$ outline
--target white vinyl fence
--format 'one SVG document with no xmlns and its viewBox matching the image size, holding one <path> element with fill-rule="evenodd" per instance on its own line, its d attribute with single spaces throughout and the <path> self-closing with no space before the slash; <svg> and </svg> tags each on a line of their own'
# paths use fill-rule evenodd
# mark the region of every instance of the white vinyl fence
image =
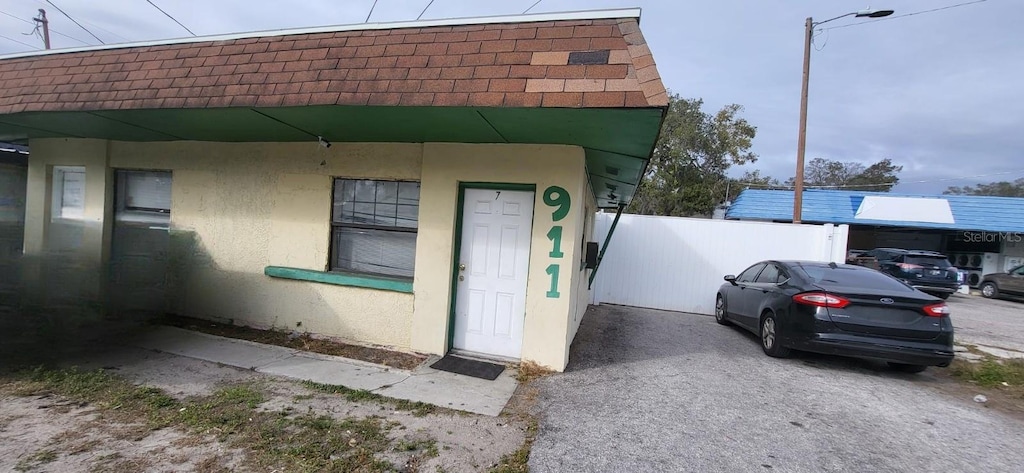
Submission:
<svg viewBox="0 0 1024 473">
<path fill-rule="evenodd" d="M 592 288 L 593 304 L 606 303 L 712 315 L 716 293 L 726 274 L 736 274 L 756 262 L 769 259 L 845 262 L 848 234 L 848 225 L 800 225 L 776 223 L 649 216 L 623 214 L 613 235 Z M 615 214 L 598 213 L 595 220 L 594 240 L 603 243 Z"/>
</svg>

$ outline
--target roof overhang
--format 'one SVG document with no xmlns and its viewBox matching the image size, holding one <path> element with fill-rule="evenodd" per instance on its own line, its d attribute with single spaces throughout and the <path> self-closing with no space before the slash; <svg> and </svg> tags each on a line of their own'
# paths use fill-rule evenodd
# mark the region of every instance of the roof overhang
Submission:
<svg viewBox="0 0 1024 473">
<path fill-rule="evenodd" d="M 647 167 L 669 99 L 649 47 L 639 28 L 640 9 L 610 10 L 317 27 L 96 46 L 0 56 L 0 140 L 26 144 L 29 139 L 53 137 L 90 138 L 124 141 L 298 142 L 324 139 L 334 142 L 440 142 L 548 144 L 576 145 L 584 148 L 591 187 L 602 209 L 629 203 Z"/>
<path fill-rule="evenodd" d="M 332 142 L 434 142 L 564 144 L 582 146 L 586 152 L 586 163 L 591 185 L 600 208 L 613 208 L 630 201 L 643 175 L 662 120 L 663 110 L 659 108 L 611 109 L 460 107 L 410 107 L 325 105 L 298 107 L 175 109 L 31 112 L 0 116 L 0 140 L 26 144 L 28 139 L 53 137 L 90 138 L 131 141 L 303 142 L 316 143 L 319 137 Z"/>
</svg>

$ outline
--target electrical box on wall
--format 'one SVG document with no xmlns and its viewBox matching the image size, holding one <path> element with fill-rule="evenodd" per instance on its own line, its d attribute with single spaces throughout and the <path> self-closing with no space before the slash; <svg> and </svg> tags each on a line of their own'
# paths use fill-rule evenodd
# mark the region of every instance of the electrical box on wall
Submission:
<svg viewBox="0 0 1024 473">
<path fill-rule="evenodd" d="M 592 269 L 596 268 L 598 259 L 599 248 L 599 244 L 596 242 L 586 242 L 585 263 L 585 269 Z"/>
</svg>

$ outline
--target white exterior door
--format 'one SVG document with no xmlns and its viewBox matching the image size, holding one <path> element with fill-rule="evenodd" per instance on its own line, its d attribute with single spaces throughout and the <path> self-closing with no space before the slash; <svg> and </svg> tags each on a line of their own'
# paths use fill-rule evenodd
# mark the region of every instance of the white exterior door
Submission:
<svg viewBox="0 0 1024 473">
<path fill-rule="evenodd" d="M 453 337 L 453 348 L 470 352 L 518 359 L 521 353 L 525 311 L 534 193 L 529 191 L 466 189 L 464 197 L 463 218 L 456 293 L 455 327 Z"/>
</svg>

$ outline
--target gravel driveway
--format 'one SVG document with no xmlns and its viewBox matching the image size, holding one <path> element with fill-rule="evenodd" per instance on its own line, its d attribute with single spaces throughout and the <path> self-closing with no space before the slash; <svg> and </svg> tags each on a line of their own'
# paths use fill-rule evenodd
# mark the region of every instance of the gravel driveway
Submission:
<svg viewBox="0 0 1024 473">
<path fill-rule="evenodd" d="M 957 342 L 1004 348 L 1024 352 L 1024 302 L 1016 300 L 986 299 L 980 296 L 967 296 L 957 294 L 947 301 L 950 307 Z"/>
<path fill-rule="evenodd" d="M 1017 471 L 1024 462 L 1024 422 L 973 403 L 966 392 L 962 398 L 941 393 L 928 385 L 943 382 L 927 374 L 909 375 L 888 372 L 882 364 L 805 354 L 784 361 L 763 356 L 756 338 L 735 328 L 719 326 L 707 316 L 605 305 L 589 310 L 575 342 L 568 372 L 538 381 L 541 428 L 530 457 L 531 472 L 656 472 L 679 471 L 709 472 L 932 471 Z"/>
</svg>

